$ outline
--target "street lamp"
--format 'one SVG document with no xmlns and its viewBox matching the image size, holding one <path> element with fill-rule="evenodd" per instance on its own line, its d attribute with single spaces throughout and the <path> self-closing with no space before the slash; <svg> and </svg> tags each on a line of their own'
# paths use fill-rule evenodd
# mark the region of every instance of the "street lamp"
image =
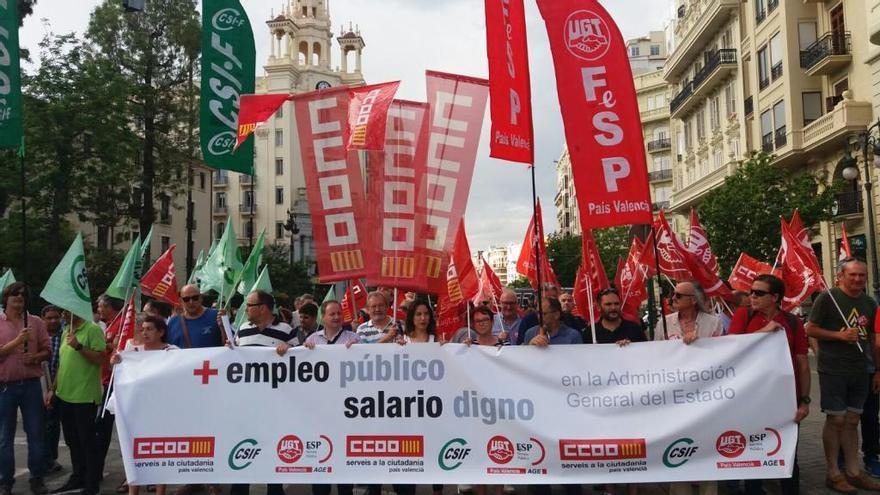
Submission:
<svg viewBox="0 0 880 495">
<path fill-rule="evenodd" d="M 299 234 L 300 230 L 295 220 L 296 213 L 290 209 L 287 210 L 287 220 L 282 227 L 290 233 L 290 237 L 289 260 L 291 266 L 294 262 L 294 251 L 295 237 Z"/>
<path fill-rule="evenodd" d="M 857 136 L 852 142 L 861 147 L 864 169 L 864 186 L 867 202 L 866 208 L 867 240 L 867 245 L 872 261 L 871 266 L 873 281 L 874 300 L 880 301 L 880 273 L 878 273 L 877 247 L 875 233 L 874 200 L 872 190 L 872 171 L 869 163 L 880 169 L 880 136 L 873 136 L 874 131 L 880 130 L 880 118 L 879 120 Z M 852 157 L 851 153 L 847 152 L 837 164 L 844 168 L 841 172 L 844 179 L 851 181 L 859 177 L 858 163 L 856 159 Z M 869 162 L 869 148 L 874 158 Z"/>
</svg>

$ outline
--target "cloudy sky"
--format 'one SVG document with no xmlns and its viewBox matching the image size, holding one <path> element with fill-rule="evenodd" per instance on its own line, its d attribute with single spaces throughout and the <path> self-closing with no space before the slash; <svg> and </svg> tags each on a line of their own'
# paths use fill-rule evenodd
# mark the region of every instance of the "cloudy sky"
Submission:
<svg viewBox="0 0 880 495">
<path fill-rule="evenodd" d="M 402 79 L 397 97 L 424 101 L 424 70 L 430 69 L 487 78 L 483 2 L 479 0 L 329 0 L 334 32 L 338 32 L 340 24 L 358 24 L 366 43 L 363 70 L 368 83 Z M 489 119 L 487 111 L 467 212 L 466 222 L 471 248 L 475 250 L 522 240 L 531 212 L 531 185 L 529 171 L 525 166 L 488 158 Z M 543 206 L 545 231 L 549 233 L 557 228 L 554 200 L 556 175 L 554 162 L 560 155 L 564 139 L 551 56 L 545 28 L 534 1 L 526 0 L 535 136 L 535 150 L 538 193 Z M 27 19 L 21 33 L 21 44 L 36 54 L 38 41 L 49 30 L 59 33 L 85 31 L 91 10 L 102 0 L 38 0 L 34 14 Z M 669 0 L 604 0 L 603 4 L 611 13 L 626 38 L 633 38 L 662 28 L 670 12 Z M 283 0 L 242 0 L 255 30 L 258 66 L 267 59 L 269 48 L 265 21 L 280 10 Z M 334 67 L 339 64 L 338 48 L 334 46 L 332 53 Z"/>
</svg>

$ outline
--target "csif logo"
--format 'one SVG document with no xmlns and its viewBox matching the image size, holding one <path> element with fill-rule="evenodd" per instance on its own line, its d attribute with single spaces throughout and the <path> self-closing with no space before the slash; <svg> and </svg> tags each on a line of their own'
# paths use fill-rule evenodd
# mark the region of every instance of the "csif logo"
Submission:
<svg viewBox="0 0 880 495">
<path fill-rule="evenodd" d="M 212 27 L 218 31 L 228 31 L 245 25 L 247 21 L 245 17 L 236 9 L 232 8 L 224 8 L 217 12 L 212 19 Z"/>
<path fill-rule="evenodd" d="M 564 28 L 565 44 L 571 54 L 580 59 L 587 61 L 597 61 L 607 53 L 611 44 L 610 30 L 604 19 L 596 13 L 586 10 L 579 10 L 570 14 L 566 20 Z"/>
<path fill-rule="evenodd" d="M 257 447 L 258 443 L 255 439 L 245 439 L 234 446 L 229 455 L 228 462 L 230 468 L 234 470 L 242 470 L 250 466 L 253 462 L 260 454 L 262 449 Z"/>
<path fill-rule="evenodd" d="M 221 155 L 230 154 L 236 139 L 235 133 L 231 131 L 224 131 L 212 137 L 208 144 L 209 151 L 214 155 Z"/>
<path fill-rule="evenodd" d="M 676 440 L 667 447 L 664 452 L 662 461 L 665 466 L 671 468 L 676 468 L 684 464 L 690 460 L 697 451 L 699 447 L 694 445 L 694 440 L 685 437 Z"/>
<path fill-rule="evenodd" d="M 461 438 L 454 438 L 446 443 L 441 449 L 438 455 L 438 463 L 441 468 L 446 471 L 451 471 L 456 469 L 461 466 L 472 450 L 467 447 L 467 442 Z"/>
<path fill-rule="evenodd" d="M 498 435 L 491 438 L 487 444 L 487 454 L 490 459 L 497 464 L 506 464 L 511 461 L 514 455 L 514 448 L 513 444 L 510 440 L 503 436 Z"/>
</svg>

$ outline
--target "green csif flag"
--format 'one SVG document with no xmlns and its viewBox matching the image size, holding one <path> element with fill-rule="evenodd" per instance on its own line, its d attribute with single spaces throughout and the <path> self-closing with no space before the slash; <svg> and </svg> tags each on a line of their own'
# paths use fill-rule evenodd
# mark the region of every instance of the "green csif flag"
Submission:
<svg viewBox="0 0 880 495">
<path fill-rule="evenodd" d="M 247 308 L 247 294 L 256 290 L 262 290 L 271 294 L 274 292 L 269 275 L 268 267 L 263 267 L 262 271 L 249 291 L 245 295 L 245 299 L 237 312 L 235 321 L 233 327 L 236 331 L 244 324 L 247 318 L 246 310 Z M 276 305 L 276 313 L 278 309 Z"/>
<path fill-rule="evenodd" d="M 205 261 L 205 255 L 204 250 L 200 250 L 200 251 L 195 262 L 194 267 L 186 284 L 194 284 L 199 285 L 201 273 L 200 273 Z"/>
<path fill-rule="evenodd" d="M 220 303 L 225 302 L 226 298 L 231 297 L 235 288 L 235 283 L 243 267 L 231 216 L 227 221 L 227 225 L 217 246 L 207 260 L 201 271 L 202 289 L 213 289 L 220 294 Z"/>
<path fill-rule="evenodd" d="M 50 303 L 67 310 L 86 321 L 92 321 L 93 317 L 92 308 L 86 269 L 82 235 L 78 233 L 70 248 L 57 266 L 46 283 L 40 297 Z"/>
<path fill-rule="evenodd" d="M 253 31 L 246 13 L 238 0 L 203 0 L 202 20 L 201 97 L 200 122 L 201 148 L 205 163 L 213 168 L 230 170 L 250 175 L 254 174 L 254 141 L 250 138 L 233 155 L 232 150 L 237 138 L 239 103 L 241 94 L 253 94 L 255 90 L 256 56 Z"/>
<path fill-rule="evenodd" d="M 243 295 L 248 294 L 247 289 L 254 286 L 260 273 L 260 266 L 262 262 L 264 247 L 265 229 L 260 234 L 244 265 L 239 277 L 239 281 L 236 285 L 237 291 Z"/>
<path fill-rule="evenodd" d="M 0 276 L 0 293 L 7 287 L 12 284 L 16 282 L 12 269 L 7 269 L 7 270 L 1 278 Z M 4 307 L 0 304 L 0 310 Z"/>
<path fill-rule="evenodd" d="M 0 82 L 0 141 L 0 148 L 12 148 L 17 149 L 23 154 L 23 129 L 22 104 L 19 47 L 19 19 L 16 0 L 5 0 L 0 2 Z"/>
<path fill-rule="evenodd" d="M 138 236 L 133 242 L 113 280 L 109 285 L 105 292 L 107 295 L 127 301 L 133 288 L 138 286 L 139 274 L 136 273 L 139 264 L 139 258 L 141 250 L 140 238 Z"/>
<path fill-rule="evenodd" d="M 322 309 L 325 302 L 332 300 L 336 300 L 335 284 L 330 286 L 330 288 L 326 294 L 318 310 L 317 321 L 319 325 L 323 325 L 323 313 Z"/>
</svg>

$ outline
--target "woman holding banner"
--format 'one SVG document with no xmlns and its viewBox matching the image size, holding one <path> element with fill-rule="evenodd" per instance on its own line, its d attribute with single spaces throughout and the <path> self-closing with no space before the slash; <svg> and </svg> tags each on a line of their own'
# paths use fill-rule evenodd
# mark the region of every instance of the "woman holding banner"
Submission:
<svg viewBox="0 0 880 495">
<path fill-rule="evenodd" d="M 400 343 L 420 343 L 437 342 L 438 340 L 436 333 L 436 322 L 433 311 L 427 301 L 420 299 L 416 299 L 410 303 L 407 312 L 405 321 L 404 334 L 401 339 Z"/>
</svg>

